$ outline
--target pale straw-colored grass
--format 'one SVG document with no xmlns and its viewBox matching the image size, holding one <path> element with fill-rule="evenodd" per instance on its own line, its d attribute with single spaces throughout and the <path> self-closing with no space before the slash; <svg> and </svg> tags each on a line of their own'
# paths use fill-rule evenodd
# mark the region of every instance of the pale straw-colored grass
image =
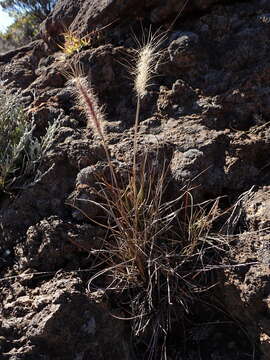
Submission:
<svg viewBox="0 0 270 360">
<path fill-rule="evenodd" d="M 136 37 L 135 41 L 137 42 L 138 48 L 135 52 L 136 53 L 135 58 L 136 58 L 135 65 L 131 68 L 131 72 L 134 78 L 134 87 L 137 97 L 141 99 L 147 95 L 147 91 L 151 83 L 152 78 L 156 75 L 156 66 L 162 53 L 161 47 L 166 37 L 164 33 L 158 33 L 152 34 L 150 29 L 148 36 L 143 36 L 143 41 L 140 43 Z"/>
</svg>

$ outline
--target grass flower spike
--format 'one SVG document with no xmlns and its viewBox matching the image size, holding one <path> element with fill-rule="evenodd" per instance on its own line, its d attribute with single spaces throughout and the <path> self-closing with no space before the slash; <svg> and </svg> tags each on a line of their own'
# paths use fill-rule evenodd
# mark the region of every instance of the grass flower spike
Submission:
<svg viewBox="0 0 270 360">
<path fill-rule="evenodd" d="M 97 98 L 93 89 L 88 83 L 87 79 L 81 75 L 81 71 L 76 70 L 72 71 L 72 75 L 69 82 L 75 87 L 75 95 L 77 99 L 78 104 L 85 114 L 87 118 L 87 126 L 92 128 L 93 132 L 98 135 L 104 140 L 104 132 L 103 128 L 104 120 L 104 115 L 101 107 L 99 106 Z"/>
<path fill-rule="evenodd" d="M 83 70 L 79 62 L 77 64 L 70 67 L 70 72 L 64 72 L 64 76 L 66 76 L 69 80 L 70 85 L 74 88 L 74 94 L 77 100 L 79 106 L 85 114 L 87 119 L 87 127 L 92 129 L 94 133 L 100 137 L 106 156 L 110 169 L 112 180 L 115 185 L 117 183 L 111 159 L 109 148 L 107 142 L 106 135 L 104 129 L 105 118 L 103 110 L 103 107 L 99 105 L 97 96 L 91 85 L 88 80 L 83 74 Z"/>
<path fill-rule="evenodd" d="M 159 50 L 160 46 L 164 40 L 164 35 L 152 34 L 150 30 L 146 41 L 144 38 L 143 44 L 140 44 L 138 40 L 136 40 L 140 48 L 137 51 L 137 58 L 135 68 L 133 69 L 133 73 L 135 76 L 134 87 L 138 98 L 142 99 L 147 93 L 147 88 L 149 87 L 151 79 L 155 72 L 155 66 L 162 52 Z"/>
<path fill-rule="evenodd" d="M 146 92 L 147 86 L 151 77 L 151 68 L 153 65 L 153 60 L 154 50 L 151 46 L 151 44 L 148 44 L 144 47 L 143 47 L 139 54 L 137 66 L 137 75 L 135 81 L 135 88 L 137 95 L 141 98 L 143 98 L 146 94 Z"/>
<path fill-rule="evenodd" d="M 134 68 L 132 69 L 132 73 L 135 77 L 134 82 L 134 87 L 137 97 L 137 103 L 135 121 L 134 129 L 133 152 L 133 179 L 134 183 L 133 186 L 135 190 L 136 188 L 135 184 L 136 178 L 136 158 L 138 147 L 138 142 L 139 120 L 140 113 L 141 101 L 147 93 L 147 89 L 150 84 L 150 81 L 153 76 L 155 72 L 155 67 L 160 57 L 161 53 L 160 47 L 165 38 L 165 34 L 157 34 L 159 33 L 152 34 L 150 28 L 147 38 L 144 35 L 143 38 L 142 45 L 135 36 L 135 41 L 137 42 L 138 46 L 136 62 Z M 135 198 L 137 197 L 136 190 L 135 191 Z"/>
</svg>

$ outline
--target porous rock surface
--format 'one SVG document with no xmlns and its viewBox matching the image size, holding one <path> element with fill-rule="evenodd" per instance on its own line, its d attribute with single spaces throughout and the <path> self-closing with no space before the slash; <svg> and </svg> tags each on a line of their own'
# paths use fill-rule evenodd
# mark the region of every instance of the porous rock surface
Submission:
<svg viewBox="0 0 270 360">
<path fill-rule="evenodd" d="M 43 359 L 48 360 L 133 359 L 124 322 L 111 315 L 111 307 L 104 301 L 94 301 L 86 290 L 87 281 L 92 273 L 93 260 L 87 252 L 98 247 L 104 235 L 102 229 L 92 225 L 70 204 L 79 199 L 92 199 L 93 174 L 105 169 L 106 156 L 100 143 L 86 126 L 86 120 L 76 107 L 63 74 L 71 61 L 81 62 L 107 112 L 106 130 L 109 138 L 111 151 L 118 162 L 124 164 L 131 161 L 132 137 L 136 99 L 126 69 L 121 63 L 129 59 L 135 44 L 130 35 L 130 25 L 139 32 L 141 19 L 144 26 L 162 26 L 167 29 L 179 10 L 181 2 L 172 0 L 166 2 L 158 0 L 141 1 L 59 0 L 53 12 L 42 25 L 40 39 L 28 45 L 0 56 L 0 72 L 3 85 L 12 91 L 20 90 L 29 117 L 34 118 L 37 133 L 42 135 L 49 122 L 59 120 L 60 128 L 39 170 L 43 175 L 40 180 L 10 198 L 0 199 L 0 282 L 1 286 L 0 349 L 1 358 L 13 360 Z M 235 325 L 222 328 L 217 321 L 202 334 L 193 328 L 193 340 L 184 352 L 178 351 L 172 359 L 250 359 L 254 355 L 256 359 L 270 359 L 270 324 L 269 317 L 270 295 L 270 231 L 270 165 L 269 161 L 270 139 L 269 115 L 270 111 L 270 42 L 270 2 L 264 0 L 238 1 L 204 1 L 194 0 L 189 2 L 167 36 L 166 60 L 157 65 L 157 75 L 142 106 L 140 124 L 139 149 L 162 154 L 169 160 L 173 188 L 176 193 L 188 181 L 195 187 L 194 196 L 197 202 L 225 195 L 228 207 L 237 202 L 237 213 L 229 227 L 236 237 L 228 262 L 234 265 L 222 269 L 218 291 L 223 306 Z M 64 28 L 68 27 L 81 36 L 109 24 L 100 37 L 94 37 L 89 46 L 78 53 L 64 59 L 58 46 Z M 86 203 L 83 209 L 89 218 L 94 217 L 98 210 Z M 203 354 L 201 348 L 208 349 Z"/>
<path fill-rule="evenodd" d="M 179 11 L 183 12 L 187 11 L 202 10 L 209 8 L 211 4 L 222 2 L 219 0 L 193 0 L 187 3 L 185 0 L 169 0 L 165 2 L 161 0 L 140 0 L 135 2 L 132 0 L 121 1 L 117 0 L 83 0 L 75 1 L 59 0 L 53 12 L 47 19 L 42 26 L 42 34 L 46 39 L 54 38 L 62 33 L 63 29 L 68 27 L 72 30 L 77 30 L 80 36 L 85 35 L 97 25 L 105 26 L 112 22 L 121 22 L 128 23 L 129 20 L 133 21 L 136 16 L 141 17 L 145 17 L 153 23 L 161 23 L 172 17 L 177 15 Z"/>
</svg>

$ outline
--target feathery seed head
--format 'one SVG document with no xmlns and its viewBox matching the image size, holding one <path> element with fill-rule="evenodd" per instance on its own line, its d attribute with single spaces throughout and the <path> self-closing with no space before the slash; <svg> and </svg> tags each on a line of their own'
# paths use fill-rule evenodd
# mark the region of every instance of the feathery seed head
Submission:
<svg viewBox="0 0 270 360">
<path fill-rule="evenodd" d="M 103 110 L 101 106 L 99 106 L 97 97 L 93 89 L 84 75 L 84 71 L 81 63 L 77 62 L 75 64 L 71 64 L 68 71 L 63 71 L 63 75 L 68 79 L 68 83 L 71 87 L 73 89 L 73 93 L 77 100 L 79 106 L 85 114 L 87 119 L 87 126 L 94 130 L 92 131 L 101 137 L 103 141 L 105 140 L 104 129 L 104 115 Z"/>
<path fill-rule="evenodd" d="M 134 71 L 135 76 L 134 87 L 138 97 L 142 98 L 146 95 L 147 91 L 147 87 L 150 85 L 150 81 L 153 76 L 155 72 L 155 66 L 161 54 L 162 50 L 158 50 L 164 40 L 164 36 L 155 34 L 153 36 L 150 31 L 147 40 L 145 44 L 140 46 L 139 50 L 137 52 L 137 59 Z"/>
<path fill-rule="evenodd" d="M 150 80 L 153 69 L 153 63 L 154 55 L 153 51 L 154 49 L 148 44 L 142 48 L 138 55 L 138 59 L 136 69 L 135 88 L 137 95 L 141 98 L 143 98 L 146 94 L 146 90 Z"/>
<path fill-rule="evenodd" d="M 98 103 L 97 97 L 93 89 L 88 83 L 87 79 L 81 76 L 77 76 L 72 78 L 70 82 L 72 83 L 75 88 L 75 93 L 79 104 L 82 109 L 86 115 L 88 122 L 88 127 L 92 128 L 93 131 L 102 138 L 104 138 L 104 131 L 103 127 L 104 123 L 104 114 L 101 108 Z"/>
</svg>

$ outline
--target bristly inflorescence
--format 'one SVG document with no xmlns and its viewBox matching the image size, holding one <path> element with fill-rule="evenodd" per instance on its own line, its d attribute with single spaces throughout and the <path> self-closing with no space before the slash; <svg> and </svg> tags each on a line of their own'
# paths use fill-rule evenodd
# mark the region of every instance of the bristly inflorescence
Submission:
<svg viewBox="0 0 270 360">
<path fill-rule="evenodd" d="M 89 84 L 85 77 L 78 76 L 73 78 L 72 82 L 76 89 L 77 98 L 80 106 L 85 113 L 87 117 L 88 123 L 88 127 L 92 128 L 93 131 L 103 139 L 104 133 L 103 129 L 104 121 L 104 114 L 101 108 L 98 103 L 97 97 L 93 89 Z"/>
<path fill-rule="evenodd" d="M 65 71 L 64 74 L 69 80 L 69 84 L 71 85 L 79 106 L 86 116 L 87 120 L 87 127 L 91 129 L 94 133 L 100 137 L 103 147 L 105 151 L 110 170 L 112 183 L 116 186 L 117 182 L 112 163 L 109 149 L 107 141 L 106 134 L 104 130 L 105 118 L 103 107 L 99 105 L 98 98 L 93 89 L 90 82 L 84 74 L 81 64 L 78 61 L 75 65 L 71 65 L 69 71 Z"/>
<path fill-rule="evenodd" d="M 102 106 L 99 105 L 98 101 L 97 96 L 88 79 L 83 75 L 83 69 L 78 65 L 70 69 L 72 70 L 67 75 L 70 84 L 74 89 L 74 93 L 76 97 L 79 106 L 85 114 L 87 119 L 87 126 L 92 129 L 95 134 L 99 136 L 104 140 L 104 132 L 103 125 L 104 127 L 105 118 Z"/>
<path fill-rule="evenodd" d="M 144 40 L 142 44 L 137 41 L 139 46 L 137 51 L 137 55 L 136 64 L 132 72 L 135 76 L 134 84 L 134 88 L 138 97 L 142 99 L 147 93 L 147 88 L 151 85 L 150 82 L 155 73 L 155 67 L 161 55 L 162 50 L 160 50 L 161 45 L 165 38 L 164 34 L 152 34 L 150 29 L 147 39 L 144 38 Z"/>
</svg>

